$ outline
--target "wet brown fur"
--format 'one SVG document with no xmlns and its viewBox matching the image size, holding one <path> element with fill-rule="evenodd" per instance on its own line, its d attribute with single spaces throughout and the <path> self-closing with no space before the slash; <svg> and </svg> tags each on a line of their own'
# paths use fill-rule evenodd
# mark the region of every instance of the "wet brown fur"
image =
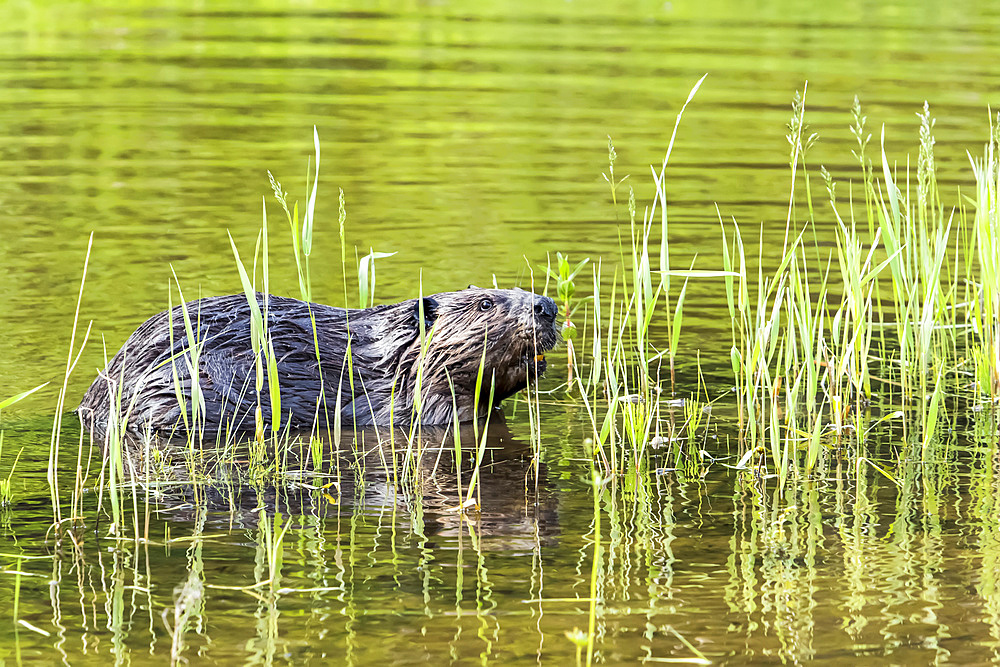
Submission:
<svg viewBox="0 0 1000 667">
<path fill-rule="evenodd" d="M 551 299 L 520 290 L 491 290 L 472 288 L 360 310 L 349 310 L 275 296 L 256 295 L 262 311 L 267 312 L 267 326 L 277 363 L 282 424 L 296 430 L 333 425 L 337 408 L 345 425 L 407 425 L 414 419 L 417 388 L 420 384 L 419 421 L 428 424 L 450 423 L 456 411 L 461 422 L 472 419 L 475 409 L 488 410 L 491 379 L 494 405 L 520 390 L 545 367 L 536 356 L 552 348 L 557 341 L 555 304 Z M 149 318 L 129 338 L 85 394 L 77 412 L 88 427 L 102 432 L 113 412 L 133 434 L 185 431 L 192 424 L 190 356 L 181 306 Z M 207 298 L 185 304 L 200 343 L 198 381 L 204 401 L 199 427 L 210 433 L 237 433 L 255 430 L 258 404 L 265 423 L 270 425 L 271 407 L 267 379 L 259 395 L 255 389 L 256 365 L 251 342 L 249 305 L 244 294 Z M 474 389 L 486 345 L 482 394 L 477 404 Z M 423 315 L 426 349 L 421 351 L 421 319 Z M 186 413 L 186 421 L 176 394 L 179 385 Z M 315 342 L 310 312 L 316 323 Z"/>
</svg>

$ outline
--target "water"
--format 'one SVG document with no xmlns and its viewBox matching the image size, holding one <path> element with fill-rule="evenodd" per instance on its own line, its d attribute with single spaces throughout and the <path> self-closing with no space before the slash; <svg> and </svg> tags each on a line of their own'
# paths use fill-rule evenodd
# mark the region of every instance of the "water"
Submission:
<svg viewBox="0 0 1000 667">
<path fill-rule="evenodd" d="M 419 662 L 572 663 L 576 651 L 564 632 L 587 628 L 594 543 L 593 501 L 580 408 L 557 403 L 542 410 L 543 453 L 536 494 L 525 445 L 531 438 L 524 407 L 508 417 L 511 445 L 497 445 L 480 522 L 468 527 L 452 510 L 449 482 L 419 503 L 394 505 L 376 477 L 361 491 L 330 498 L 300 487 L 309 502 L 236 493 L 242 510 L 162 498 L 150 516 L 147 545 L 110 538 L 93 496 L 85 498 L 86 527 L 57 543 L 44 471 L 55 396 L 62 375 L 88 234 L 96 234 L 80 317 L 95 328 L 68 389 L 74 405 L 100 365 L 142 320 L 166 306 L 172 266 L 189 297 L 239 291 L 226 229 L 247 253 L 257 233 L 269 169 L 301 204 L 313 124 L 323 141 L 313 269 L 315 299 L 343 305 L 337 229 L 338 186 L 347 199 L 349 249 L 398 252 L 378 265 L 381 301 L 496 281 L 502 286 L 540 281 L 547 252 L 602 260 L 608 277 L 617 265 L 629 184 L 643 207 L 652 193 L 648 164 L 660 164 L 680 105 L 699 76 L 710 74 L 686 113 L 667 174 L 674 265 L 721 268 L 717 213 L 762 231 L 764 258 L 780 247 L 789 195 L 787 128 L 792 95 L 808 80 L 807 120 L 820 139 L 808 157 L 838 177 L 842 198 L 854 173 L 849 107 L 860 96 L 877 144 L 884 123 L 887 149 L 902 165 L 915 155 L 917 113 L 927 99 L 936 118 L 938 176 L 947 201 L 972 181 L 965 150 L 978 151 L 987 134 L 987 107 L 1000 104 L 992 72 L 1000 15 L 991 3 L 739 3 L 721 0 L 696 3 L 363 3 L 333 11 L 310 3 L 213 3 L 190 8 L 11 2 L 0 8 L 0 305 L 0 399 L 50 380 L 48 389 L 3 413 L 3 476 L 19 451 L 12 505 L 2 511 L 0 599 L 0 661 L 25 662 L 169 661 L 179 586 L 192 576 L 207 588 L 194 604 L 182 654 L 193 662 Z M 855 476 L 832 456 L 814 480 L 798 481 L 780 495 L 770 483 L 751 484 L 726 467 L 736 450 L 724 405 L 701 446 L 718 460 L 701 476 L 663 470 L 641 488 L 615 486 L 601 496 L 603 541 L 596 646 L 598 662 L 693 657 L 671 628 L 715 662 L 996 662 L 1000 653 L 996 463 L 982 453 L 989 424 L 963 423 L 946 468 L 921 471 L 913 487 L 898 488 L 870 467 Z M 719 281 L 692 282 L 682 346 L 689 360 L 699 351 L 716 395 L 726 390 L 729 336 Z M 268 578 L 257 506 L 292 517 L 279 577 L 284 592 L 275 601 L 245 588 Z M 278 207 L 270 205 L 273 290 L 296 294 L 295 270 Z M 617 148 L 616 176 L 630 175 L 613 207 L 606 182 L 608 134 Z M 889 428 L 873 459 L 892 465 L 903 437 Z M 72 476 L 78 431 L 66 420 L 64 478 Z M 22 553 L 18 616 L 43 632 L 11 622 L 18 554 Z M 818 219 L 820 248 L 832 243 L 830 214 Z M 696 383 L 687 358 L 680 385 Z M 554 387 L 563 368 L 556 361 L 547 382 Z"/>
</svg>

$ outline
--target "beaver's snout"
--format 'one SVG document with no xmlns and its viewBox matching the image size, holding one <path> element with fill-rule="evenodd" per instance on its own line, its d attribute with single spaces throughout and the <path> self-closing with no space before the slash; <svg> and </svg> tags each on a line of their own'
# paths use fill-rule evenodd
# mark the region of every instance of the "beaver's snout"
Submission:
<svg viewBox="0 0 1000 667">
<path fill-rule="evenodd" d="M 554 322 L 558 313 L 558 309 L 556 304 L 553 299 L 545 296 L 536 296 L 534 307 L 534 311 L 537 317 L 550 322 Z"/>
<path fill-rule="evenodd" d="M 559 312 L 557 304 L 552 298 L 518 290 L 513 293 L 529 297 L 526 302 L 522 301 L 524 310 L 531 313 L 527 319 L 521 320 L 529 326 L 532 349 L 525 352 L 530 352 L 530 357 L 538 357 L 555 347 L 559 339 L 557 320 Z M 544 368 L 540 367 L 539 372 Z M 530 319 L 534 320 L 528 323 Z"/>
</svg>

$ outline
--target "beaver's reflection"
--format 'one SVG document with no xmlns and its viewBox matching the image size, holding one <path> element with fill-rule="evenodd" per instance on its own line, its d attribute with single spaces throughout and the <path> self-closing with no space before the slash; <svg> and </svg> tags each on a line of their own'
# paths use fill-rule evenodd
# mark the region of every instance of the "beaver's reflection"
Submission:
<svg viewBox="0 0 1000 667">
<path fill-rule="evenodd" d="M 312 518 L 342 518 L 355 513 L 367 519 L 392 520 L 408 524 L 417 511 L 423 516 L 423 531 L 428 535 L 451 536 L 472 526 L 479 535 L 500 539 L 512 549 L 527 545 L 523 540 L 550 539 L 556 532 L 555 499 L 549 484 L 544 463 L 536 464 L 528 443 L 513 436 L 501 411 L 492 412 L 481 455 L 473 425 L 464 423 L 457 431 L 461 449 L 456 453 L 454 427 L 424 427 L 410 439 L 404 432 L 370 428 L 342 433 L 338 442 L 330 432 L 319 434 L 323 465 L 316 471 L 309 436 L 290 439 L 279 464 L 270 459 L 260 470 L 281 472 L 266 482 L 254 482 L 249 445 L 223 453 L 203 449 L 192 467 L 186 441 L 157 441 L 158 480 L 149 483 L 156 511 L 172 522 L 195 521 L 201 515 L 211 527 L 256 527 L 262 510 L 270 517 L 278 512 L 300 524 Z M 469 501 L 469 488 L 475 478 L 475 488 Z M 145 473 L 136 473 L 146 482 Z"/>
</svg>

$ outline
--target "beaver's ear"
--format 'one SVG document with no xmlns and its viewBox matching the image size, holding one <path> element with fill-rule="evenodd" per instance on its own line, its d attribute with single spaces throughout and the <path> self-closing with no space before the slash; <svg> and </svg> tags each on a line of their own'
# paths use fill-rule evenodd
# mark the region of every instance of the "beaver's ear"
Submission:
<svg viewBox="0 0 1000 667">
<path fill-rule="evenodd" d="M 415 322 L 419 325 L 420 312 L 422 308 L 425 328 L 430 328 L 433 324 L 437 317 L 438 311 L 438 302 L 434 299 L 430 297 L 425 297 L 421 300 L 416 302 L 415 306 L 414 317 Z"/>
<path fill-rule="evenodd" d="M 473 284 L 469 284 L 467 287 L 467 289 L 480 289 L 479 287 Z"/>
</svg>

